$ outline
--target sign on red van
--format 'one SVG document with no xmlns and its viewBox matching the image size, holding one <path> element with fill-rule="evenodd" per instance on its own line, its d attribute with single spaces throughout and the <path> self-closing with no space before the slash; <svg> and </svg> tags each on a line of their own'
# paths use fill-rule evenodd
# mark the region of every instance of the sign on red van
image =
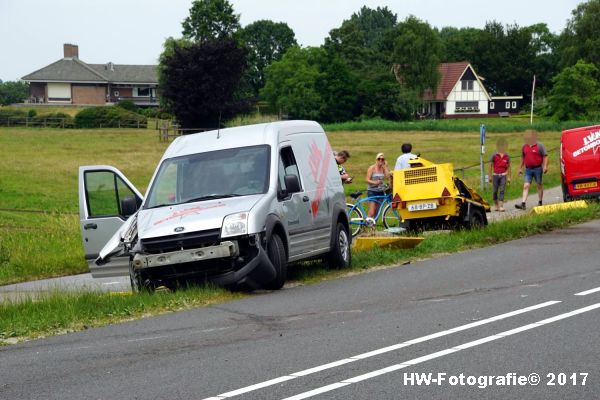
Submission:
<svg viewBox="0 0 600 400">
<path fill-rule="evenodd" d="M 581 198 L 600 197 L 600 126 L 591 126 L 563 131 L 561 138 L 561 172 L 563 195 L 565 201 Z"/>
</svg>

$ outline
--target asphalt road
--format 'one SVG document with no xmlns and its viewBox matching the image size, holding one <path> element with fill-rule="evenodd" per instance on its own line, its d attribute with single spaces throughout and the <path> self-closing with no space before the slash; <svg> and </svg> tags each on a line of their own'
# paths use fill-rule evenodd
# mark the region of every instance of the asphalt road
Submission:
<svg viewBox="0 0 600 400">
<path fill-rule="evenodd" d="M 436 399 L 459 398 L 595 399 L 600 391 L 599 345 L 600 303 L 600 288 L 600 220 L 571 228 L 464 253 L 307 286 L 296 287 L 207 308 L 182 312 L 0 348 L 0 399 L 229 399 L 378 399 L 419 398 Z M 426 373 L 438 381 L 425 383 Z"/>
</svg>

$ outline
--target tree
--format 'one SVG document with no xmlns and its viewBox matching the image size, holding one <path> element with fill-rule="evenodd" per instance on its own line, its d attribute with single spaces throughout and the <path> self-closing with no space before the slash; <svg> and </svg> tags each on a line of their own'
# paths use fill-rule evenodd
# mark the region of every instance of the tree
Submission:
<svg viewBox="0 0 600 400">
<path fill-rule="evenodd" d="M 240 28 L 239 15 L 235 14 L 233 7 L 228 0 L 194 0 L 189 11 L 190 14 L 182 23 L 184 37 L 192 40 L 201 42 L 213 39 L 222 39 L 231 38 Z"/>
<path fill-rule="evenodd" d="M 221 40 L 209 40 L 197 43 L 191 43 L 184 41 L 168 40 L 165 46 L 165 52 L 161 55 L 160 72 L 160 79 L 161 94 L 165 107 L 176 116 L 177 120 L 185 127 L 192 128 L 216 127 L 221 118 L 225 120 L 232 117 L 238 113 L 248 111 L 248 105 L 246 101 L 238 97 L 237 92 L 246 64 L 247 50 L 232 39 Z"/>
<path fill-rule="evenodd" d="M 27 83 L 20 81 L 12 81 L 2 82 L 0 79 L 0 105 L 8 105 L 16 103 L 20 103 L 29 97 L 29 86 Z"/>
<path fill-rule="evenodd" d="M 440 46 L 441 44 L 440 60 L 443 62 L 452 62 L 473 61 L 475 58 L 475 44 L 478 38 L 481 33 L 481 29 L 473 28 L 465 28 L 445 27 L 439 32 Z"/>
<path fill-rule="evenodd" d="M 377 64 L 388 63 L 389 56 L 383 47 L 383 42 L 387 33 L 397 25 L 397 16 L 386 7 L 373 9 L 363 6 L 358 12 L 353 14 L 349 19 L 344 21 L 340 27 L 332 30 L 324 45 L 328 52 L 337 54 L 346 62 L 355 73 L 362 74 Z"/>
<path fill-rule="evenodd" d="M 339 57 L 330 55 L 322 48 L 301 48 L 296 46 L 289 49 L 280 61 L 275 62 L 266 69 L 266 85 L 261 91 L 261 96 L 270 103 L 272 107 L 285 112 L 296 118 L 316 119 L 325 122 L 348 120 L 354 116 L 354 109 L 356 102 L 356 96 L 353 88 L 355 81 L 347 66 Z"/>
<path fill-rule="evenodd" d="M 256 97 L 265 83 L 265 69 L 274 62 L 280 60 L 288 49 L 293 46 L 297 45 L 294 32 L 285 22 L 278 23 L 268 20 L 259 20 L 243 28 L 240 32 L 240 37 L 249 51 L 248 58 L 248 79 Z"/>
<path fill-rule="evenodd" d="M 589 0 L 578 5 L 572 12 L 572 16 L 561 36 L 560 41 L 561 65 L 564 67 L 573 65 L 580 60 L 595 64 L 600 69 L 600 23 L 600 0 Z"/>
<path fill-rule="evenodd" d="M 419 93 L 423 93 L 426 89 L 430 89 L 435 92 L 439 79 L 438 64 L 439 66 L 440 43 L 437 34 L 428 23 L 422 21 L 413 16 L 409 16 L 405 21 L 401 22 L 393 32 L 393 61 L 397 78 L 406 89 Z"/>
<path fill-rule="evenodd" d="M 582 119 L 589 117 L 598 112 L 600 104 L 600 70 L 593 64 L 580 60 L 573 66 L 564 68 L 554 79 L 554 86 L 548 99 L 550 110 L 556 120 L 573 120 Z"/>
</svg>

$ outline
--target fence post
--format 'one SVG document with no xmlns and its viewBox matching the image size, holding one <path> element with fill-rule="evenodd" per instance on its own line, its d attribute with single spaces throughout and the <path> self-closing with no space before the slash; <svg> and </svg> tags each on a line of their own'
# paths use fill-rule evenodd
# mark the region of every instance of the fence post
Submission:
<svg viewBox="0 0 600 400">
<path fill-rule="evenodd" d="M 119 118 L 118 123 L 118 128 L 121 128 L 121 121 Z"/>
<path fill-rule="evenodd" d="M 44 128 L 48 127 L 47 126 L 47 120 L 48 119 L 44 118 Z"/>
<path fill-rule="evenodd" d="M 65 127 L 65 120 L 63 117 L 61 120 L 61 128 L 64 129 Z"/>
<path fill-rule="evenodd" d="M 140 122 L 138 118 L 137 123 L 137 127 L 139 130 L 140 126 Z"/>
<path fill-rule="evenodd" d="M 10 127 L 10 117 L 7 117 L 7 126 Z"/>
</svg>

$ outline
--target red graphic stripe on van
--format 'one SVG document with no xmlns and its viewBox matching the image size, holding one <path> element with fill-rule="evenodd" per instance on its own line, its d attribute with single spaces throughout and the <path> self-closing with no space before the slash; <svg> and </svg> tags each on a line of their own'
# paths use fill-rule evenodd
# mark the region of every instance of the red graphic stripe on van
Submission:
<svg viewBox="0 0 600 400">
<path fill-rule="evenodd" d="M 224 204 L 217 204 L 209 206 L 188 208 L 180 211 L 173 212 L 170 216 L 163 219 L 156 221 L 153 225 L 158 225 L 171 220 L 178 218 L 182 218 L 189 215 L 196 214 L 206 210 L 222 207 L 224 207 Z"/>
<path fill-rule="evenodd" d="M 324 195 L 328 172 L 332 156 L 333 156 L 329 143 L 327 143 L 324 156 L 314 141 L 311 146 L 311 157 L 310 161 L 312 172 L 317 184 L 315 195 L 311 205 L 313 219 L 317 217 L 318 212 L 323 195 Z M 313 169 L 313 165 L 320 165 L 320 168 Z"/>
</svg>

